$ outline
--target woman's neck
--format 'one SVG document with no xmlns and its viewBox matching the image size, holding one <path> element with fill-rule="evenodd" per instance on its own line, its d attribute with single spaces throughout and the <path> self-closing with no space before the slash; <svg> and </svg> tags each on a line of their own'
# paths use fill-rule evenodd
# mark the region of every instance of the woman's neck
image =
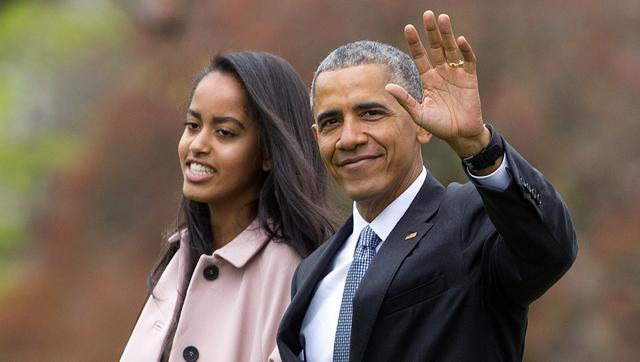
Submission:
<svg viewBox="0 0 640 362">
<path fill-rule="evenodd" d="M 254 218 L 254 208 L 250 205 L 245 204 L 241 205 L 209 205 L 211 221 L 214 251 L 222 247 L 238 236 L 241 232 L 247 228 Z"/>
</svg>

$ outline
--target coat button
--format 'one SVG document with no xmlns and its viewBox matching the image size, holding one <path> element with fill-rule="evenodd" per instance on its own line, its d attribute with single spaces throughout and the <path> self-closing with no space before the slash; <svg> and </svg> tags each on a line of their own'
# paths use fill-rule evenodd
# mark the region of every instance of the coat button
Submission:
<svg viewBox="0 0 640 362">
<path fill-rule="evenodd" d="M 199 357 L 199 353 L 197 348 L 193 346 L 187 346 L 183 351 L 183 358 L 188 362 L 193 362 L 197 361 Z"/>
<path fill-rule="evenodd" d="M 217 266 L 215 265 L 210 265 L 203 270 L 203 274 L 204 278 L 210 281 L 216 280 L 219 274 L 219 270 Z"/>
</svg>

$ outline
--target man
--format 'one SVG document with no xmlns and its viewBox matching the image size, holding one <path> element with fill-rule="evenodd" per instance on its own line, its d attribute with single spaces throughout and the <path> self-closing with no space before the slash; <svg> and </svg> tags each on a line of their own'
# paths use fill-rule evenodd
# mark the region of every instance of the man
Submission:
<svg viewBox="0 0 640 362">
<path fill-rule="evenodd" d="M 449 16 L 426 11 L 423 18 L 430 47 L 431 63 L 414 26 L 404 28 L 412 59 L 392 46 L 366 41 L 349 44 L 335 50 L 318 66 L 311 89 L 313 111 L 316 122 L 313 128 L 326 167 L 354 202 L 353 214 L 339 231 L 299 265 L 292 283 L 292 301 L 279 327 L 278 344 L 283 361 L 513 361 L 522 359 L 529 304 L 539 297 L 566 272 L 575 259 L 577 247 L 572 223 L 563 201 L 541 174 L 524 160 L 492 127 L 483 124 L 476 75 L 476 57 L 465 37 L 454 38 Z M 471 183 L 442 186 L 424 169 L 420 149 L 432 135 L 444 139 L 461 158 Z"/>
</svg>

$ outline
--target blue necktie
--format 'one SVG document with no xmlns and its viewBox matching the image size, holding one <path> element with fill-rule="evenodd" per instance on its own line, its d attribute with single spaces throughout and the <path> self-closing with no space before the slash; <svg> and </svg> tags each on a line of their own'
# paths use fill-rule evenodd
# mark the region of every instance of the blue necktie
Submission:
<svg viewBox="0 0 640 362">
<path fill-rule="evenodd" d="M 350 352 L 350 342 L 352 322 L 353 306 L 353 300 L 361 280 L 369 266 L 375 255 L 377 245 L 382 241 L 367 224 L 360 234 L 352 263 L 347 273 L 337 326 L 334 342 L 333 362 L 349 362 Z"/>
</svg>

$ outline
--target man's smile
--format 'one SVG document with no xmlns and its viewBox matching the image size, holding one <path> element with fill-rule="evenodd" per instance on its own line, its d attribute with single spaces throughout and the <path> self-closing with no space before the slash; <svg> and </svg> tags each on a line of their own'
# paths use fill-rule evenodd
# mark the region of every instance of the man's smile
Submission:
<svg viewBox="0 0 640 362">
<path fill-rule="evenodd" d="M 344 158 L 340 159 L 335 163 L 338 168 L 349 169 L 356 169 L 361 167 L 370 165 L 372 163 L 377 159 L 381 157 L 381 155 L 375 154 L 361 154 L 363 155 L 358 155 Z"/>
</svg>

